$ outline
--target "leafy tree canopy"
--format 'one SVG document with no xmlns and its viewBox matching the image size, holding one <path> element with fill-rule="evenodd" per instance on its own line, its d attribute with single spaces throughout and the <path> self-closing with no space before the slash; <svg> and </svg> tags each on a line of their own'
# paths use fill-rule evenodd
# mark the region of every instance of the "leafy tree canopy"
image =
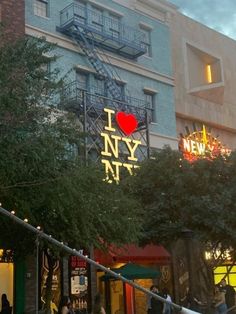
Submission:
<svg viewBox="0 0 236 314">
<path fill-rule="evenodd" d="M 139 233 L 140 227 L 138 208 L 136 202 L 125 195 L 117 185 L 108 184 L 103 181 L 103 174 L 99 168 L 94 165 L 84 167 L 79 158 L 78 150 L 83 142 L 80 124 L 77 117 L 72 114 L 57 110 L 55 105 L 58 101 L 59 92 L 63 86 L 63 80 L 58 79 L 58 70 L 48 71 L 48 66 L 56 60 L 54 49 L 55 47 L 41 39 L 29 38 L 24 38 L 15 43 L 6 44 L 0 47 L 0 191 L 0 200 L 4 208 L 16 211 L 17 215 L 23 218 L 27 217 L 33 225 L 41 225 L 45 232 L 78 248 L 87 247 L 93 244 L 98 246 L 101 239 L 115 243 L 124 243 L 136 240 Z M 30 242 L 33 246 L 32 236 L 5 218 L 1 217 L 0 222 L 0 247 L 8 247 L 23 254 L 32 252 Z"/>
<path fill-rule="evenodd" d="M 220 157 L 211 161 L 206 159 L 202 159 L 193 163 L 183 160 L 180 152 L 172 151 L 169 147 L 165 149 L 155 154 L 152 159 L 144 161 L 134 177 L 129 178 L 124 183 L 126 188 L 134 197 L 138 199 L 143 208 L 143 215 L 144 233 L 143 242 L 149 242 L 170 243 L 182 236 L 184 230 L 191 230 L 195 236 L 201 243 L 216 247 L 220 243 L 222 248 L 236 248 L 236 192 L 235 188 L 236 180 L 236 154 L 234 151 L 227 159 Z"/>
</svg>

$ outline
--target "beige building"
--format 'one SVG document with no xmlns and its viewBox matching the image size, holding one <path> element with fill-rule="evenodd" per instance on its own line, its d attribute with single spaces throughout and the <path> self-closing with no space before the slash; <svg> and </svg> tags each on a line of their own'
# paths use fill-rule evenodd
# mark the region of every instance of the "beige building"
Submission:
<svg viewBox="0 0 236 314">
<path fill-rule="evenodd" d="M 171 23 L 172 45 L 173 71 L 175 75 L 175 99 L 176 113 L 177 135 L 180 139 L 182 134 L 185 138 L 190 133 L 189 139 L 207 143 L 206 136 L 212 136 L 211 142 L 216 142 L 221 145 L 232 150 L 236 149 L 236 60 L 235 56 L 236 48 L 236 41 L 229 38 L 183 15 L 176 10 L 176 13 L 172 15 Z M 191 143 L 186 143 L 185 149 L 192 150 L 197 154 L 197 147 L 194 141 L 191 148 Z M 195 130 L 196 131 L 192 136 L 191 133 Z"/>
</svg>

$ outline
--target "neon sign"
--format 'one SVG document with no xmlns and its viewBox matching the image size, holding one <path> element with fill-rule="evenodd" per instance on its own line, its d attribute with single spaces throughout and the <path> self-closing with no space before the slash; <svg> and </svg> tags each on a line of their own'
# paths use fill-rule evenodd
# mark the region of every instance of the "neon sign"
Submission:
<svg viewBox="0 0 236 314">
<path fill-rule="evenodd" d="M 214 159 L 219 156 L 227 156 L 231 154 L 231 150 L 226 148 L 216 137 L 212 136 L 210 132 L 207 132 L 206 128 L 203 124 L 202 130 L 196 131 L 188 135 L 181 138 L 179 145 L 180 150 L 183 152 L 184 158 L 192 162 L 200 158 Z"/>
<path fill-rule="evenodd" d="M 139 166 L 135 163 L 139 160 L 136 155 L 136 151 L 138 147 L 141 143 L 141 141 L 129 138 L 129 136 L 137 129 L 138 123 L 136 117 L 132 114 L 126 114 L 125 112 L 121 112 L 115 113 L 115 111 L 108 108 L 104 108 L 104 112 L 106 113 L 107 117 L 107 124 L 104 128 L 104 132 L 100 134 L 103 139 L 104 146 L 101 152 L 102 157 L 103 157 L 101 161 L 104 165 L 106 176 L 106 180 L 110 183 L 114 180 L 117 184 L 120 179 L 120 172 L 122 168 L 126 169 L 132 176 L 133 169 Z M 126 136 L 124 137 L 117 135 L 117 130 L 113 124 L 114 118 L 119 128 Z M 127 162 L 120 162 L 120 155 L 124 150 L 127 154 Z"/>
</svg>

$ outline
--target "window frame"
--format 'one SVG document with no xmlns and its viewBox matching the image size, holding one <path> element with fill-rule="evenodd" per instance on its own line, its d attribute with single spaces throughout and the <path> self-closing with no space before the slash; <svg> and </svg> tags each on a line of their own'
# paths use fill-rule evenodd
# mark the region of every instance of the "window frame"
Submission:
<svg viewBox="0 0 236 314">
<path fill-rule="evenodd" d="M 34 16 L 35 15 L 39 17 L 48 18 L 49 18 L 49 0 L 34 0 L 33 5 Z M 40 4 L 44 4 L 45 6 L 45 14 L 41 14 L 43 11 L 44 13 L 44 11 L 43 7 L 37 6 Z"/>
<path fill-rule="evenodd" d="M 151 58 L 152 56 L 152 51 L 151 34 L 151 29 L 147 27 L 141 26 L 140 27 L 140 31 L 141 31 L 144 36 L 145 34 L 144 40 L 141 40 L 141 45 L 146 48 L 146 54 L 145 52 L 144 56 L 149 57 Z M 145 40 L 146 39 L 148 40 Z"/>
<path fill-rule="evenodd" d="M 151 123 L 157 123 L 156 114 L 156 94 L 157 93 L 146 90 L 142 91 L 144 92 L 144 96 L 145 102 L 146 102 L 150 103 L 149 102 L 147 97 L 151 97 L 151 100 L 150 107 L 152 111 L 151 119 Z"/>
<path fill-rule="evenodd" d="M 101 9 L 95 6 L 92 6 L 91 11 L 90 11 L 92 15 L 91 16 L 91 24 L 97 31 L 102 32 L 103 32 L 104 24 L 103 19 L 103 15 L 104 11 Z M 94 20 L 94 17 L 98 17 L 96 18 Z"/>
<path fill-rule="evenodd" d="M 120 24 L 121 22 L 121 17 L 113 13 L 109 13 L 109 17 L 112 21 L 111 25 L 109 27 L 109 32 L 111 33 L 112 37 L 116 38 L 120 38 L 121 34 Z M 117 28 L 113 26 L 116 24 L 117 24 Z M 113 23 L 114 20 L 114 25 Z"/>
</svg>

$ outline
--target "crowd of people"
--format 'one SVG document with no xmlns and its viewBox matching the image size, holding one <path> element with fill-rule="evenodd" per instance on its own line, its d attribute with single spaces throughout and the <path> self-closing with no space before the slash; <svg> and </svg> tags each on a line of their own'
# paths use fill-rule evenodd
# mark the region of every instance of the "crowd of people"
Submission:
<svg viewBox="0 0 236 314">
<path fill-rule="evenodd" d="M 236 313 L 235 308 L 236 310 L 235 299 L 236 295 L 233 287 L 227 283 L 225 279 L 222 279 L 220 283 L 215 286 L 214 296 L 212 304 L 214 308 L 214 314 L 232 314 Z M 172 300 L 168 290 L 165 288 L 161 292 L 155 284 L 150 287 L 151 292 L 169 301 L 165 303 L 158 299 L 152 296 L 148 295 L 147 304 L 147 314 L 171 314 L 173 310 L 171 304 Z M 187 289 L 185 296 L 181 300 L 183 306 L 197 312 L 201 312 L 200 307 L 203 303 L 195 296 L 192 294 L 191 290 Z M 66 297 L 62 297 L 58 311 L 59 314 L 75 314 L 69 297 L 65 296 Z M 101 298 L 100 294 L 97 294 L 94 301 L 92 314 L 106 314 L 104 307 L 102 305 Z M 12 314 L 12 307 L 11 307 L 6 294 L 2 294 L 1 301 L 1 309 L 0 314 Z"/>
<path fill-rule="evenodd" d="M 163 302 L 151 296 L 148 296 L 147 305 L 147 314 L 171 314 L 172 310 L 171 304 L 167 303 L 163 303 Z M 158 288 L 155 284 L 150 287 L 150 291 L 156 294 L 161 297 L 166 299 L 167 301 L 172 302 L 172 300 L 168 290 L 166 288 L 161 291 L 160 292 Z"/>
<path fill-rule="evenodd" d="M 235 308 L 236 310 L 235 299 L 236 295 L 233 287 L 227 283 L 225 279 L 222 279 L 219 284 L 215 285 L 214 294 L 211 304 L 211 309 L 213 310 L 209 311 L 214 314 L 234 314 L 236 313 Z M 197 312 L 202 312 L 202 310 L 204 303 L 200 300 L 199 300 L 198 296 L 194 295 L 191 290 L 187 289 L 186 294 L 181 300 L 183 306 Z"/>
<path fill-rule="evenodd" d="M 222 314 L 228 312 L 226 313 L 231 314 L 235 313 L 235 291 L 233 287 L 227 283 L 225 279 L 222 279 L 220 283 L 220 284 L 215 286 L 215 298 L 214 300 L 215 304 L 216 314 Z"/>
</svg>

